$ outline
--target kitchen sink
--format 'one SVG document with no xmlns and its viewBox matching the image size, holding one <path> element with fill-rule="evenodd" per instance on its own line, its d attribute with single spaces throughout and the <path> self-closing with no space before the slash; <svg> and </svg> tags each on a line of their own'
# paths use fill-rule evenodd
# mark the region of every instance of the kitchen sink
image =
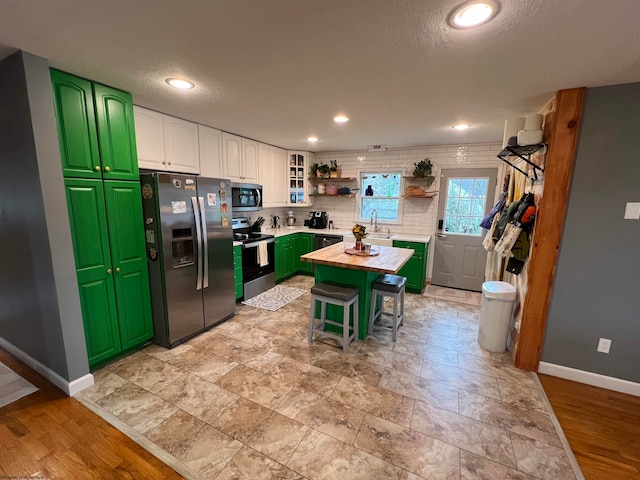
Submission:
<svg viewBox="0 0 640 480">
<path fill-rule="evenodd" d="M 388 234 L 386 235 L 377 235 L 373 236 L 371 235 L 365 238 L 365 242 L 373 245 L 390 246 L 394 245 L 392 240 L 393 234 Z"/>
</svg>

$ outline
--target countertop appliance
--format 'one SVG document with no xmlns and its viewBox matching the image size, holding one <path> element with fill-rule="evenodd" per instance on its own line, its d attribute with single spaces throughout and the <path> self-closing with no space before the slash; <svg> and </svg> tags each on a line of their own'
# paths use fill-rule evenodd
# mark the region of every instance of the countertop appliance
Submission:
<svg viewBox="0 0 640 480">
<path fill-rule="evenodd" d="M 287 225 L 288 226 L 292 227 L 295 226 L 295 219 L 293 210 L 290 209 L 287 213 L 287 217 L 286 221 Z"/>
<path fill-rule="evenodd" d="M 233 245 L 230 212 L 225 201 L 231 194 L 231 184 L 230 180 L 207 178 L 190 175 L 152 173 L 141 175 L 143 209 L 154 327 L 154 343 L 171 348 L 201 332 L 233 316 L 235 312 Z"/>
<path fill-rule="evenodd" d="M 309 228 L 318 229 L 322 229 L 327 228 L 328 224 L 328 216 L 326 212 L 314 211 L 309 212 Z"/>
<path fill-rule="evenodd" d="M 249 218 L 245 217 L 239 217 L 232 220 L 233 230 L 233 239 L 242 243 L 242 267 L 244 294 L 245 301 L 275 286 L 275 236 L 254 231 L 252 231 Z"/>
<path fill-rule="evenodd" d="M 257 211 L 262 209 L 262 185 L 257 184 L 231 183 L 231 203 L 234 214 L 241 212 Z"/>
<path fill-rule="evenodd" d="M 313 250 L 317 250 L 343 241 L 343 237 L 339 235 L 321 234 L 315 233 L 313 240 Z"/>
</svg>

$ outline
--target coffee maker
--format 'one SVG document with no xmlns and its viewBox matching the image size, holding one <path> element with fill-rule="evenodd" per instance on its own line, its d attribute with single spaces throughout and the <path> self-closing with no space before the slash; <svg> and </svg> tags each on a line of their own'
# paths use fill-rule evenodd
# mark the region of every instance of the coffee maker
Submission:
<svg viewBox="0 0 640 480">
<path fill-rule="evenodd" d="M 318 229 L 323 229 L 327 228 L 328 224 L 328 217 L 327 212 L 311 211 L 309 214 L 309 228 Z"/>
</svg>

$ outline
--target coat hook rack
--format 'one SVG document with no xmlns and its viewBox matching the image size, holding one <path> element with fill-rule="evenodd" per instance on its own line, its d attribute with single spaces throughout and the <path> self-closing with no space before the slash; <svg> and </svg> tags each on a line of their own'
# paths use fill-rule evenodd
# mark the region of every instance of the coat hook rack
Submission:
<svg viewBox="0 0 640 480">
<path fill-rule="evenodd" d="M 545 173 L 543 168 L 530 161 L 530 156 L 541 149 L 546 147 L 545 143 L 540 144 L 523 146 L 514 146 L 508 145 L 496 156 L 504 162 L 529 178 L 529 174 L 509 161 L 507 157 L 518 157 L 529 165 L 533 167 L 533 177 L 529 179 L 533 182 L 538 180 L 537 172 Z"/>
</svg>

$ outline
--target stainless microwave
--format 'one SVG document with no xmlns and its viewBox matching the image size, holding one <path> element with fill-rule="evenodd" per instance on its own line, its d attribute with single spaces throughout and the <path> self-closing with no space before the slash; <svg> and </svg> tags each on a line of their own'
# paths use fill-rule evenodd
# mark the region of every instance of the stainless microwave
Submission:
<svg viewBox="0 0 640 480">
<path fill-rule="evenodd" d="M 232 207 L 233 213 L 240 212 L 262 210 L 262 185 L 256 184 L 232 183 L 231 187 L 232 197 Z"/>
</svg>

